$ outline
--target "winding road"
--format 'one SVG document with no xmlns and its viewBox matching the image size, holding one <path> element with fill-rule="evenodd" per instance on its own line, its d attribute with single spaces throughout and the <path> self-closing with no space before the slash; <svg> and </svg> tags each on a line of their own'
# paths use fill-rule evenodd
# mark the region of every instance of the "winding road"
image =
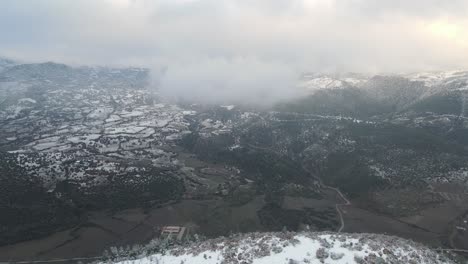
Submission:
<svg viewBox="0 0 468 264">
<path fill-rule="evenodd" d="M 345 223 L 341 206 L 348 206 L 353 205 L 346 197 L 338 188 L 329 186 L 323 183 L 322 179 L 317 176 L 313 176 L 320 184 L 321 188 L 329 189 L 337 193 L 337 194 L 345 203 L 339 203 L 335 204 L 335 208 L 340 219 L 340 226 L 337 232 L 341 232 L 345 227 Z M 305 116 L 312 116 L 315 118 L 290 119 L 292 120 L 274 120 L 280 122 L 288 122 L 309 121 L 315 121 L 319 120 L 323 118 L 328 118 L 331 116 L 309 115 Z M 261 147 L 250 144 L 247 144 L 250 148 L 277 153 L 270 148 Z M 304 166 L 301 167 L 311 175 L 316 175 L 311 172 Z M 265 122 L 264 118 L 261 116 L 262 120 Z M 463 110 L 464 113 L 464 108 Z M 298 113 L 293 113 L 296 114 Z M 464 103 L 463 106 L 464 107 Z"/>
<path fill-rule="evenodd" d="M 326 185 L 321 185 L 325 188 L 335 191 L 340 197 L 344 202 L 344 203 L 339 204 L 335 204 L 335 207 L 340 219 L 340 226 L 338 230 L 337 231 L 339 234 L 343 230 L 345 226 L 345 222 L 344 220 L 342 211 L 341 206 L 347 206 L 351 205 L 351 203 L 342 193 L 338 188 L 331 187 Z"/>
<path fill-rule="evenodd" d="M 352 205 L 351 201 L 349 201 L 346 197 L 338 188 L 329 186 L 323 183 L 322 179 L 318 176 L 314 176 L 314 178 L 318 180 L 319 183 L 322 188 L 329 189 L 335 192 L 344 202 L 345 203 L 339 203 L 335 204 L 335 208 L 338 214 L 340 221 L 340 226 L 338 230 L 337 231 L 339 234 L 345 227 L 345 222 L 343 217 L 343 213 L 341 207 L 342 206 L 347 206 Z M 304 165 L 303 169 L 309 173 L 309 174 L 314 175 L 313 173 L 308 170 Z"/>
</svg>

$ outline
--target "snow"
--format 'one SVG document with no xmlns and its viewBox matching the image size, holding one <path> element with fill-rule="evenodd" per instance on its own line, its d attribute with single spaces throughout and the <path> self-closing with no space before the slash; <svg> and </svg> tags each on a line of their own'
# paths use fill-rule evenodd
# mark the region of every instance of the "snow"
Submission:
<svg viewBox="0 0 468 264">
<path fill-rule="evenodd" d="M 182 111 L 182 114 L 185 115 L 195 115 L 196 113 L 196 111 L 188 110 L 184 111 Z"/>
<path fill-rule="evenodd" d="M 142 126 L 152 127 L 161 128 L 166 126 L 173 120 L 168 118 L 167 119 L 163 118 L 162 119 L 158 119 L 144 120 L 137 125 Z"/>
<path fill-rule="evenodd" d="M 236 107 L 233 105 L 221 105 L 221 107 L 226 109 L 230 111 L 234 109 Z"/>
<path fill-rule="evenodd" d="M 201 122 L 201 126 L 205 128 L 209 128 L 213 126 L 212 125 L 213 120 L 211 119 L 206 119 Z"/>
<path fill-rule="evenodd" d="M 20 113 L 24 110 L 28 109 L 28 107 L 25 107 L 17 105 L 15 106 L 11 106 L 7 107 L 6 111 L 9 115 L 5 118 L 8 119 L 15 119 L 19 117 Z"/>
<path fill-rule="evenodd" d="M 113 108 L 107 107 L 98 107 L 92 111 L 88 114 L 87 118 L 92 119 L 102 120 L 106 119 L 109 114 L 113 112 Z M 98 104 L 99 104 L 99 102 L 95 103 Z"/>
<path fill-rule="evenodd" d="M 157 254 L 140 258 L 141 259 L 122 261 L 117 264 L 147 264 L 151 263 L 170 264 L 188 263 L 192 264 L 239 263 L 265 264 L 286 263 L 306 263 L 315 264 L 324 263 L 328 264 L 353 263 L 375 263 L 379 262 L 400 263 L 453 263 L 448 258 L 418 244 L 399 238 L 381 235 L 367 234 L 309 233 L 258 233 L 239 235 L 228 238 L 220 238 L 203 242 L 187 247 L 178 247 L 171 249 L 165 254 Z"/>
<path fill-rule="evenodd" d="M 241 147 L 239 144 L 235 144 L 231 146 L 230 145 L 229 150 L 232 150 L 230 151 L 237 149 Z"/>
<path fill-rule="evenodd" d="M 157 104 L 156 104 L 152 107 L 157 108 L 164 108 L 165 106 L 165 104 L 159 103 Z"/>
<path fill-rule="evenodd" d="M 121 116 L 125 118 L 138 117 L 142 116 L 145 114 L 141 111 L 133 111 L 127 112 L 129 111 L 123 111 L 121 115 Z"/>
<path fill-rule="evenodd" d="M 148 264 L 152 263 L 169 264 L 178 264 L 182 263 L 193 264 L 213 264 L 220 263 L 220 252 L 214 252 L 206 251 L 201 254 L 197 255 L 190 254 L 186 255 L 178 256 L 167 256 L 163 258 L 157 255 L 140 261 L 129 261 L 119 262 L 122 264 Z"/>
<path fill-rule="evenodd" d="M 164 138 L 168 141 L 173 141 L 181 139 L 181 135 L 177 134 L 172 134 L 167 136 Z"/>
<path fill-rule="evenodd" d="M 119 121 L 122 119 L 117 115 L 110 115 L 109 118 L 108 118 L 104 121 L 108 123 L 113 122 Z"/>
<path fill-rule="evenodd" d="M 37 103 L 36 100 L 29 98 L 21 98 L 23 99 L 19 99 L 18 102 L 21 103 L 28 103 L 35 104 Z"/>
<path fill-rule="evenodd" d="M 146 127 L 136 126 L 129 126 L 125 127 L 120 127 L 106 128 L 105 133 L 110 134 L 135 134 L 140 132 L 147 128 Z"/>
<path fill-rule="evenodd" d="M 54 147 L 61 146 L 56 144 L 58 143 L 54 142 L 43 142 L 45 143 L 41 143 L 37 144 L 34 146 L 33 147 L 35 150 L 40 151 L 46 150 Z"/>
<path fill-rule="evenodd" d="M 319 77 L 302 81 L 298 86 L 310 92 L 313 92 L 317 90 L 325 89 L 342 88 L 343 86 L 343 82 L 329 77 L 323 76 L 324 77 Z"/>
<path fill-rule="evenodd" d="M 418 81 L 423 82 L 426 86 L 431 87 L 439 85 L 451 83 L 454 79 L 460 80 L 468 78 L 468 72 L 464 71 L 457 70 L 453 71 L 430 72 L 422 72 L 418 73 L 410 74 L 405 77 L 413 81 Z"/>
<path fill-rule="evenodd" d="M 379 177 L 384 179 L 387 178 L 387 174 L 384 169 L 381 168 L 375 165 L 370 165 L 369 168 L 372 172 L 373 171 L 375 176 Z"/>
<path fill-rule="evenodd" d="M 72 143 L 78 143 L 82 142 L 86 144 L 87 144 L 91 141 L 93 141 L 97 139 L 102 136 L 99 134 L 88 134 L 90 135 L 77 136 L 68 138 L 67 140 Z"/>
</svg>

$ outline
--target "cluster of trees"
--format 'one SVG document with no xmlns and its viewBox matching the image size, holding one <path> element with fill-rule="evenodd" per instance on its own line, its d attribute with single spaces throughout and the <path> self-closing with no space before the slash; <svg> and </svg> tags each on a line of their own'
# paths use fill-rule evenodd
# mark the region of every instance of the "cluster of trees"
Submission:
<svg viewBox="0 0 468 264">
<path fill-rule="evenodd" d="M 0 240 L 0 245 L 9 244 L 25 240 L 33 239 L 44 235 L 59 228 L 63 229 L 77 223 L 80 219 L 80 214 L 73 205 L 65 200 L 59 198 L 45 189 L 37 178 L 29 176 L 22 168 L 17 165 L 15 156 L 4 152 L 0 152 Z"/>
<path fill-rule="evenodd" d="M 158 263 L 158 258 L 155 256 L 151 257 L 152 255 L 159 254 L 165 254 L 168 250 L 177 246 L 181 246 L 183 247 L 195 242 L 199 242 L 206 239 L 205 237 L 196 234 L 193 236 L 187 236 L 182 240 L 176 240 L 167 238 L 155 238 L 150 241 L 146 244 L 140 244 L 121 246 L 115 246 L 111 247 L 107 250 L 105 250 L 102 256 L 104 262 L 113 263 L 128 260 L 133 260 L 142 258 L 150 256 L 151 263 Z"/>
</svg>

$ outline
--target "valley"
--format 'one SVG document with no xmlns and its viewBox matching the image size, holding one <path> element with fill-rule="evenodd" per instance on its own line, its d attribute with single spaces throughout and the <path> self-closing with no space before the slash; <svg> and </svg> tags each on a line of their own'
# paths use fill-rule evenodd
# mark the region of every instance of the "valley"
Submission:
<svg viewBox="0 0 468 264">
<path fill-rule="evenodd" d="M 447 76 L 436 76 L 430 81 L 421 81 L 421 77 L 381 76 L 360 78 L 307 75 L 303 85 L 312 85 L 307 96 L 293 101 L 279 103 L 267 109 L 244 105 L 215 105 L 170 101 L 148 86 L 149 70 L 137 68 L 74 67 L 53 63 L 11 65 L 0 71 L 0 173 L 1 178 L 0 260 L 44 260 L 58 258 L 96 257 L 110 247 L 145 243 L 157 236 L 163 226 L 189 226 L 201 236 L 212 238 L 235 233 L 281 231 L 335 231 L 345 233 L 374 233 L 394 235 L 420 242 L 434 248 L 467 249 L 466 218 L 468 195 L 468 123 L 464 107 L 468 74 L 454 73 Z"/>
</svg>

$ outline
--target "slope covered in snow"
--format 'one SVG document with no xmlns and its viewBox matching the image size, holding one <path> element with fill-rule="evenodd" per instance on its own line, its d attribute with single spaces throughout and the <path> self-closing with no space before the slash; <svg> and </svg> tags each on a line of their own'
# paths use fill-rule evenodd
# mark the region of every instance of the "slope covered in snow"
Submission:
<svg viewBox="0 0 468 264">
<path fill-rule="evenodd" d="M 329 89 L 341 89 L 352 86 L 352 87 L 368 89 L 369 88 L 375 88 L 375 78 L 386 78 L 390 84 L 396 85 L 395 80 L 401 82 L 403 79 L 409 82 L 417 82 L 424 86 L 426 91 L 422 91 L 422 96 L 428 96 L 443 91 L 463 88 L 468 86 L 468 71 L 440 71 L 438 72 L 421 72 L 406 74 L 374 75 L 376 76 L 351 73 L 343 74 L 329 74 L 309 73 L 302 76 L 299 82 L 298 87 L 308 93 L 312 94 L 320 90 Z M 395 88 L 402 88 L 401 84 Z M 388 86 L 385 90 L 389 90 Z"/>
<path fill-rule="evenodd" d="M 165 254 L 157 254 L 134 260 L 118 262 L 120 264 L 145 264 L 149 263 L 170 264 L 188 263 L 192 264 L 205 263 L 209 264 L 222 263 L 251 263 L 255 264 L 294 263 L 401 263 L 455 263 L 446 256 L 439 254 L 432 250 L 414 242 L 395 237 L 382 235 L 368 234 L 312 233 L 308 232 L 298 233 L 256 233 L 233 236 L 229 238 L 220 238 L 197 243 L 187 247 L 177 247 L 170 250 Z"/>
<path fill-rule="evenodd" d="M 312 94 L 320 90 L 329 89 L 340 89 L 345 88 L 351 86 L 359 86 L 367 82 L 368 78 L 367 76 L 356 74 L 337 74 L 333 75 L 323 74 L 310 73 L 306 74 L 303 74 L 298 84 L 299 88 L 304 90 L 308 93 Z"/>
<path fill-rule="evenodd" d="M 424 82 L 425 86 L 431 87 L 439 85 L 446 85 L 450 84 L 454 82 L 464 81 L 468 81 L 468 71 L 443 71 L 439 72 L 420 72 L 411 74 L 404 76 L 413 81 L 417 81 Z"/>
</svg>

